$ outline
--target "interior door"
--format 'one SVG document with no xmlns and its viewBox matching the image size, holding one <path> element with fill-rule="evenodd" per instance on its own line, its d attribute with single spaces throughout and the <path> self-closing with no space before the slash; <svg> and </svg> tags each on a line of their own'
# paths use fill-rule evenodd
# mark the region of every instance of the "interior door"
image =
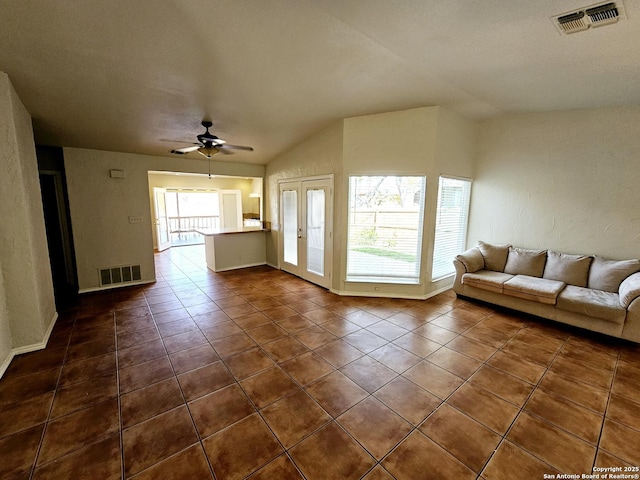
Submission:
<svg viewBox="0 0 640 480">
<path fill-rule="evenodd" d="M 332 249 L 332 177 L 315 179 L 304 179 L 296 181 L 282 182 L 280 186 L 281 212 L 282 223 L 280 244 L 281 248 L 280 263 L 282 269 L 326 288 L 330 288 Z"/>
<path fill-rule="evenodd" d="M 243 224 L 242 217 L 242 199 L 240 190 L 220 190 L 219 193 L 220 215 L 220 226 L 224 229 L 237 229 L 241 228 Z"/>
<path fill-rule="evenodd" d="M 157 251 L 163 251 L 171 246 L 171 241 L 168 218 L 167 219 L 166 198 L 166 189 L 157 187 L 154 187 L 155 209 L 155 220 L 157 244 Z"/>
</svg>

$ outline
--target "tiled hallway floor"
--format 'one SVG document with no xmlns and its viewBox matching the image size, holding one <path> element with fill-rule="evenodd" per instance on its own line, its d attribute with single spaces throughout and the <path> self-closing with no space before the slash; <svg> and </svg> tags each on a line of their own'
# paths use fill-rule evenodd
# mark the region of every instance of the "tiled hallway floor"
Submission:
<svg viewBox="0 0 640 480">
<path fill-rule="evenodd" d="M 542 479 L 545 473 L 589 474 L 595 466 L 635 466 L 640 464 L 640 349 L 631 344 L 496 310 L 455 298 L 450 292 L 426 301 L 340 297 L 279 271 L 264 267 L 217 275 L 205 269 L 203 246 L 173 248 L 156 256 L 157 284 L 83 296 L 78 308 L 60 316 L 46 350 L 16 357 L 0 382 L 0 478 L 5 479 L 208 479 L 233 479 L 251 476 L 256 479 Z"/>
</svg>

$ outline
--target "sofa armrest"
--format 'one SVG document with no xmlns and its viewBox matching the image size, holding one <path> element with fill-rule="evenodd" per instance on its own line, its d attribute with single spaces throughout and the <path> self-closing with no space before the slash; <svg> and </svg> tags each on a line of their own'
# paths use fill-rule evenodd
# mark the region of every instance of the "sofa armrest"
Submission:
<svg viewBox="0 0 640 480">
<path fill-rule="evenodd" d="M 627 309 L 634 299 L 640 297 L 640 272 L 628 276 L 621 284 L 618 291 L 621 305 Z"/>
<path fill-rule="evenodd" d="M 484 258 L 478 247 L 474 247 L 456 256 L 455 260 L 461 263 L 464 267 L 465 271 L 464 273 L 472 273 L 484 269 Z"/>
</svg>

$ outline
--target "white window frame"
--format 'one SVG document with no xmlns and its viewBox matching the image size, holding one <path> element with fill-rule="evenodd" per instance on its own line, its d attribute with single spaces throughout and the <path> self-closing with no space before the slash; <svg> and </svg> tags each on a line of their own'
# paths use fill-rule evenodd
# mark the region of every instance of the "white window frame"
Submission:
<svg viewBox="0 0 640 480">
<path fill-rule="evenodd" d="M 468 178 L 445 175 L 440 175 L 439 180 L 434 235 L 434 244 L 432 262 L 432 270 L 431 281 L 435 282 L 455 275 L 455 270 L 453 264 L 453 259 L 457 254 L 462 253 L 465 249 L 470 207 L 472 180 Z M 451 227 L 460 229 L 459 234 L 453 242 L 443 235 L 443 230 L 439 231 L 439 227 L 446 221 L 443 203 L 444 194 L 443 185 L 447 180 L 451 180 L 460 182 L 464 182 L 465 187 L 461 193 L 466 197 L 462 199 L 467 203 L 462 206 L 463 210 L 456 220 L 451 221 Z M 452 225 L 457 222 L 457 226 Z M 450 265 L 450 269 L 445 267 Z"/>
<path fill-rule="evenodd" d="M 347 231 L 347 245 L 346 282 L 363 283 L 396 284 L 420 285 L 422 276 L 421 268 L 423 249 L 423 240 L 424 220 L 426 205 L 427 178 L 425 174 L 379 174 L 371 173 L 361 174 L 353 173 L 348 175 L 348 198 Z M 386 268 L 384 272 L 373 272 L 369 274 L 350 271 L 351 261 L 351 246 L 350 241 L 352 230 L 352 209 L 356 192 L 352 192 L 352 179 L 359 177 L 386 177 L 390 178 L 399 177 L 408 177 L 419 178 L 422 183 L 421 195 L 418 201 L 419 206 L 417 232 L 416 256 L 414 273 L 409 275 L 404 274 L 394 274 L 390 269 Z"/>
</svg>

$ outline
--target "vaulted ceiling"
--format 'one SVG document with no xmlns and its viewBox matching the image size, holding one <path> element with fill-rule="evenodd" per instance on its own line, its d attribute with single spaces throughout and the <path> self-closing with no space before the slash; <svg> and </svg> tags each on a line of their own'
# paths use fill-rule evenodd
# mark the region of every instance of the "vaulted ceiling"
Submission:
<svg viewBox="0 0 640 480">
<path fill-rule="evenodd" d="M 239 152 L 222 160 L 261 164 L 340 118 L 437 104 L 476 120 L 508 112 L 527 112 L 640 104 L 640 0 L 624 0 L 624 17 L 616 24 L 562 36 L 549 18 L 590 4 L 590 0 L 249 0 L 93 0 L 71 1 L 0 0 L 0 71 L 7 73 L 32 118 L 38 143 L 167 156 L 170 149 L 188 146 L 202 130 L 201 119 L 210 119 L 214 125 L 212 132 L 230 143 L 254 146 L 255 152 Z"/>
</svg>

